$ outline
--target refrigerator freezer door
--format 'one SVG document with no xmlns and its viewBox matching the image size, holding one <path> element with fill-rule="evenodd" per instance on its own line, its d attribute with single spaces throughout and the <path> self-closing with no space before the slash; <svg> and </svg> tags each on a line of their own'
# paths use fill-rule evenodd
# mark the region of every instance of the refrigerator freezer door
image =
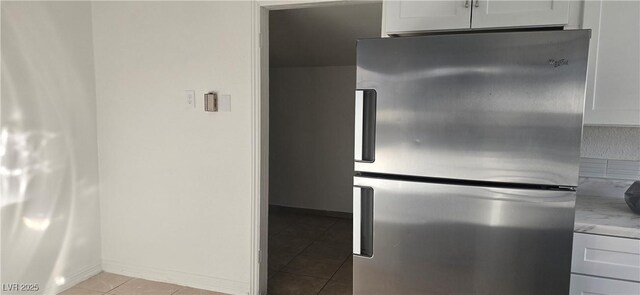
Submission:
<svg viewBox="0 0 640 295">
<path fill-rule="evenodd" d="M 398 181 L 383 179 L 357 177 L 353 180 L 356 186 L 370 188 L 373 192 L 373 244 L 371 257 L 354 255 L 353 264 L 354 294 L 568 294 L 569 290 L 574 213 L 575 192 L 513 189 Z"/>
<path fill-rule="evenodd" d="M 373 91 L 376 95 L 375 153 L 373 163 L 355 162 L 355 171 L 501 182 L 577 186 L 589 35 L 589 30 L 570 31 L 553 31 L 463 34 L 359 40 L 357 46 L 357 89 Z"/>
</svg>

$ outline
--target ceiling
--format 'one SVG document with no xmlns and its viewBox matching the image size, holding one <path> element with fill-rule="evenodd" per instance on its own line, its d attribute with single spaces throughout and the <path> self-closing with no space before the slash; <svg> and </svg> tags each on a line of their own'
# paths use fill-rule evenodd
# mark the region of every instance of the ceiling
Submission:
<svg viewBox="0 0 640 295">
<path fill-rule="evenodd" d="M 356 40 L 362 38 L 376 38 L 381 36 L 382 3 L 376 2 L 344 5 L 270 11 L 269 21 L 270 67 L 332 66 L 356 65 L 356 54 L 355 50 Z"/>
</svg>

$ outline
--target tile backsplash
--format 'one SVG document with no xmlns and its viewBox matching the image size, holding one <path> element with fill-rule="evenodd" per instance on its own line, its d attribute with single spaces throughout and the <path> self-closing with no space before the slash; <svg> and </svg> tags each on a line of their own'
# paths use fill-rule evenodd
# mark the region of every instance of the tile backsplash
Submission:
<svg viewBox="0 0 640 295">
<path fill-rule="evenodd" d="M 584 126 L 581 148 L 581 156 L 587 158 L 625 160 L 640 161 L 640 127 L 613 127 L 591 126 Z"/>
<path fill-rule="evenodd" d="M 591 177 L 615 179 L 638 180 L 640 179 L 640 161 L 632 160 L 620 160 L 606 159 L 588 158 L 584 157 L 580 159 L 579 174 L 580 177 Z"/>
</svg>

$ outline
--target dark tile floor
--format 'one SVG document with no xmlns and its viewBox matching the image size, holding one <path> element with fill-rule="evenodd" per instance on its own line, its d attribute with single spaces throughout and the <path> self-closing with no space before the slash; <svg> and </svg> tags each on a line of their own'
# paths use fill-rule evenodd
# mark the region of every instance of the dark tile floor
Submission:
<svg viewBox="0 0 640 295">
<path fill-rule="evenodd" d="M 318 294 L 325 295 L 352 294 L 352 220 L 348 219 L 331 217 L 281 210 L 271 208 L 269 214 L 269 251 L 268 260 L 269 272 L 268 291 L 269 295 Z"/>
</svg>

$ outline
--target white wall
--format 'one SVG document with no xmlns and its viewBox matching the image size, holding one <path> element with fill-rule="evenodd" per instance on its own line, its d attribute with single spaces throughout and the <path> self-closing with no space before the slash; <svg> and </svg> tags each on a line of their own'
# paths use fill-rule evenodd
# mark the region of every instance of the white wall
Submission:
<svg viewBox="0 0 640 295">
<path fill-rule="evenodd" d="M 20 292 L 20 294 L 54 293 L 78 282 L 100 271 L 100 241 L 96 123 L 96 115 L 91 13 L 90 2 L 9 2 L 1 1 L 1 53 L 2 57 L 0 162 L 1 204 L 1 265 L 2 283 L 39 283 L 40 292 Z"/>
<path fill-rule="evenodd" d="M 356 70 L 356 66 L 332 66 L 328 67 L 298 67 L 272 68 L 270 75 L 270 177 L 269 204 L 293 207 L 344 212 L 352 212 L 353 140 L 354 105 L 353 100 Z"/>
<path fill-rule="evenodd" d="M 101 209 L 103 241 L 103 266 L 106 271 L 232 293 L 247 292 L 249 287 L 251 211 L 251 112 L 250 108 L 252 75 L 251 60 L 251 2 L 93 2 L 93 11 L 101 188 Z M 203 94 L 211 89 L 232 96 L 231 113 L 204 113 L 202 102 Z M 197 108 L 188 108 L 182 92 L 188 89 L 196 90 Z"/>
<path fill-rule="evenodd" d="M 582 149 L 581 156 L 589 158 L 611 159 L 620 160 L 640 160 L 640 128 L 636 127 L 607 127 L 585 126 L 583 132 Z"/>
</svg>

